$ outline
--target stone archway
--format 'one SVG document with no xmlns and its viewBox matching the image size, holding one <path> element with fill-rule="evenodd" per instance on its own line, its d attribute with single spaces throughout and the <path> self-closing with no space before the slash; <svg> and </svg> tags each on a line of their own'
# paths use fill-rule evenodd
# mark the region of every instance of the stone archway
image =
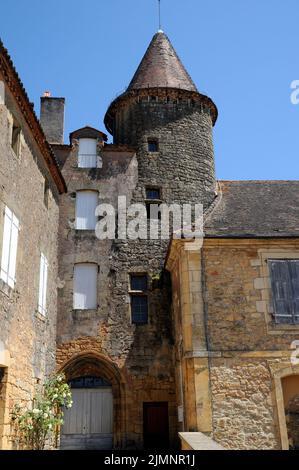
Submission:
<svg viewBox="0 0 299 470">
<path fill-rule="evenodd" d="M 296 446 L 296 430 L 299 426 L 296 415 L 298 416 L 298 414 L 293 412 L 299 409 L 297 407 L 299 391 L 299 365 L 292 365 L 290 366 L 279 370 L 274 373 L 274 385 L 276 398 L 279 429 L 280 430 L 281 446 L 282 450 L 288 450 Z"/>
<path fill-rule="evenodd" d="M 118 449 L 125 448 L 126 432 L 125 426 L 126 420 L 126 406 L 124 380 L 118 368 L 111 360 L 100 354 L 97 354 L 93 352 L 84 352 L 73 357 L 60 367 L 60 371 L 64 372 L 68 381 L 81 377 L 85 377 L 89 376 L 96 377 L 103 379 L 110 383 L 112 388 L 113 402 L 113 448 Z"/>
<path fill-rule="evenodd" d="M 295 450 L 299 450 L 299 375 L 293 375 L 282 378 L 282 385 L 284 401 L 284 405 L 286 420 L 287 433 L 288 435 L 289 449 Z"/>
</svg>

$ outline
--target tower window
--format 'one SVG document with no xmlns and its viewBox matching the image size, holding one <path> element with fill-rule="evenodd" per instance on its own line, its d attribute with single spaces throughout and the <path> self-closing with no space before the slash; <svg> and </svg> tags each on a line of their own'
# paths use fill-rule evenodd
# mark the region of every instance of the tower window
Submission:
<svg viewBox="0 0 299 470">
<path fill-rule="evenodd" d="M 158 152 L 159 148 L 158 144 L 158 140 L 153 139 L 149 139 L 151 140 L 148 140 L 148 151 L 152 153 L 157 152 Z"/>
<path fill-rule="evenodd" d="M 146 202 L 147 218 L 150 219 L 156 219 L 160 220 L 161 218 L 161 214 L 158 210 L 158 205 L 160 204 L 161 200 L 161 192 L 159 188 L 150 188 L 150 187 L 146 189 Z"/>
<path fill-rule="evenodd" d="M 149 200 L 156 200 L 160 201 L 160 189 L 158 188 L 147 188 L 146 191 L 146 199 Z"/>
<path fill-rule="evenodd" d="M 130 279 L 131 303 L 131 309 L 132 323 L 137 325 L 148 324 L 148 301 L 147 290 L 148 284 L 146 275 L 131 275 Z"/>
</svg>

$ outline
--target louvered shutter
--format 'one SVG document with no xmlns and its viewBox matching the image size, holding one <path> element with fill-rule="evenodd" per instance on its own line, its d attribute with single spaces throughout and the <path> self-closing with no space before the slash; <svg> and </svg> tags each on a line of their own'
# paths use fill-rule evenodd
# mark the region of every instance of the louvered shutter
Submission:
<svg viewBox="0 0 299 470">
<path fill-rule="evenodd" d="M 98 204 L 98 191 L 78 191 L 76 195 L 76 229 L 81 230 L 95 230 L 96 225 L 97 221 L 97 218 L 95 214 L 96 208 Z"/>
<path fill-rule="evenodd" d="M 76 264 L 74 270 L 74 309 L 78 309 L 82 310 L 89 309 L 97 309 L 97 278 L 98 268 L 96 264 L 87 264 Z"/>
<path fill-rule="evenodd" d="M 291 281 L 288 266 L 285 260 L 274 260 L 270 261 L 269 260 L 271 277 L 272 294 L 274 310 L 275 319 L 277 323 L 290 323 L 292 320 L 292 298 Z"/>
<path fill-rule="evenodd" d="M 3 243 L 2 248 L 1 273 L 1 279 L 5 281 L 10 287 L 14 288 L 15 282 L 16 265 L 17 249 L 18 242 L 19 222 L 17 218 L 10 209 L 6 206 L 4 217 Z"/>
<path fill-rule="evenodd" d="M 293 318 L 293 322 L 298 324 L 299 322 L 299 260 L 289 260 L 288 263 L 290 275 L 291 282 L 292 296 L 292 303 L 291 305 Z"/>
<path fill-rule="evenodd" d="M 81 168 L 96 168 L 97 166 L 97 143 L 96 139 L 81 138 L 83 139 L 79 139 L 79 147 L 78 162 L 78 166 Z"/>
</svg>

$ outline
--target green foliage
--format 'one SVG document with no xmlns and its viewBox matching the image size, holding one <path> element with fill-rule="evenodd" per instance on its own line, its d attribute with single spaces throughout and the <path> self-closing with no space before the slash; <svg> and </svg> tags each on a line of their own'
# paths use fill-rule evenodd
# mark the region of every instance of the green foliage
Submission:
<svg viewBox="0 0 299 470">
<path fill-rule="evenodd" d="M 19 447 L 34 450 L 44 450 L 47 440 L 57 448 L 58 439 L 61 426 L 63 423 L 63 407 L 70 408 L 72 405 L 72 397 L 69 385 L 66 383 L 64 374 L 58 374 L 49 378 L 45 383 L 40 393 L 36 394 L 32 401 L 30 409 L 22 409 L 20 405 L 16 405 L 12 412 L 12 419 L 15 430 L 15 439 Z"/>
</svg>

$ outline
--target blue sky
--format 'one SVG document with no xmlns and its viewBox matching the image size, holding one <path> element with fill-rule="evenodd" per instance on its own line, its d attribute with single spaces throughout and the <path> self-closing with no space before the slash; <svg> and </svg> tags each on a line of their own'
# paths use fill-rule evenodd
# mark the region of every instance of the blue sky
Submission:
<svg viewBox="0 0 299 470">
<path fill-rule="evenodd" d="M 219 118 L 214 131 L 217 176 L 221 179 L 299 179 L 299 106 L 290 104 L 291 82 L 299 78 L 298 46 L 299 38 L 299 1 L 293 0 L 162 0 L 162 25 L 200 91 L 210 96 L 218 106 Z M 87 124 L 104 130 L 103 118 L 109 102 L 128 85 L 153 35 L 158 30 L 157 0 L 49 0 L 45 2 L 38 0 L 1 1 L 0 35 L 12 57 L 29 95 L 39 114 L 39 96 L 46 90 L 50 90 L 53 96 L 64 96 L 67 102 L 65 139 L 68 140 L 68 133 Z"/>
</svg>

